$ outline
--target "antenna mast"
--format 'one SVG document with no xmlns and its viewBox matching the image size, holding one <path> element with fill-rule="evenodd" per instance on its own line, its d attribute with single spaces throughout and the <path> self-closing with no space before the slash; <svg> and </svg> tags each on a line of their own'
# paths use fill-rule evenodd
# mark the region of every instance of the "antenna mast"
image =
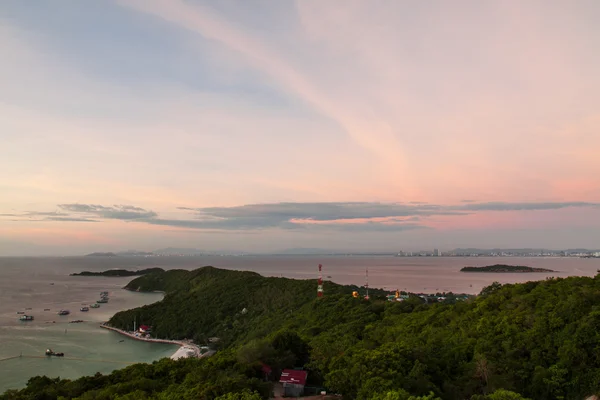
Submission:
<svg viewBox="0 0 600 400">
<path fill-rule="evenodd" d="M 319 273 L 318 280 L 317 293 L 317 297 L 319 298 L 323 297 L 323 289 L 322 272 L 322 265 L 320 264 L 319 263 L 318 268 Z"/>
</svg>

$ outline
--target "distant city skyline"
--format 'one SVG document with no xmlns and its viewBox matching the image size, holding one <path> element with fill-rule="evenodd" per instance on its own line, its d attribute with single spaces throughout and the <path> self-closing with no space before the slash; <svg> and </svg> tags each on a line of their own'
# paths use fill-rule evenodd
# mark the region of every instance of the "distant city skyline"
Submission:
<svg viewBox="0 0 600 400">
<path fill-rule="evenodd" d="M 473 2 L 465 1 L 426 3 L 348 0 L 343 3 L 312 0 L 253 1 L 115 0 L 62 4 L 42 0 L 34 6 L 11 0 L 0 3 L 0 142 L 0 255 L 74 255 L 131 248 L 142 251 L 171 246 L 233 251 L 267 252 L 304 247 L 379 251 L 465 248 L 600 248 L 600 51 L 600 2 L 590 1 Z"/>
</svg>

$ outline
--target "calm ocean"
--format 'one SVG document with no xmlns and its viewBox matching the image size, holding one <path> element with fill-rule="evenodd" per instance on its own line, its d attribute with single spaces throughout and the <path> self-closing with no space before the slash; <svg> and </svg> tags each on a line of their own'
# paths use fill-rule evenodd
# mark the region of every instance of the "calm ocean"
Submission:
<svg viewBox="0 0 600 400">
<path fill-rule="evenodd" d="M 471 258 L 417 257 L 413 258 L 360 256 L 255 256 L 233 257 L 204 256 L 200 257 L 126 257 L 0 258 L 0 360 L 17 355 L 41 357 L 47 347 L 79 360 L 48 358 L 18 358 L 0 362 L 0 392 L 10 388 L 21 388 L 32 375 L 47 375 L 52 377 L 73 378 L 98 372 L 106 373 L 134 362 L 148 362 L 169 356 L 176 350 L 176 346 L 138 342 L 97 327 L 100 323 L 107 320 L 117 311 L 159 301 L 163 295 L 127 292 L 121 289 L 131 278 L 71 277 L 70 273 L 84 271 L 100 271 L 113 268 L 134 269 L 152 267 L 192 269 L 208 265 L 229 269 L 252 270 L 267 276 L 280 276 L 302 279 L 317 277 L 317 264 L 323 264 L 323 278 L 339 283 L 363 285 L 365 281 L 365 269 L 369 267 L 369 286 L 374 287 L 422 292 L 450 291 L 476 294 L 485 286 L 493 282 L 511 283 L 543 279 L 549 276 L 594 276 L 600 267 L 600 260 L 572 258 Z M 496 263 L 548 268 L 559 272 L 544 274 L 469 274 L 458 272 L 464 266 L 482 266 Z M 82 304 L 90 304 L 98 300 L 100 291 L 110 291 L 110 302 L 86 313 L 78 311 Z M 36 318 L 31 322 L 19 322 L 16 311 L 24 311 Z M 55 314 L 61 309 L 70 309 L 71 315 L 62 317 Z M 79 324 L 67 323 L 78 318 L 87 321 Z"/>
</svg>

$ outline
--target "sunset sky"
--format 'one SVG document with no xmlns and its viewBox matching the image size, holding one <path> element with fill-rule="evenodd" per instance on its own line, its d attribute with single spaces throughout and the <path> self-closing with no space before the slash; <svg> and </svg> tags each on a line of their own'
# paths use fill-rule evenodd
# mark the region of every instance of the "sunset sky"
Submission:
<svg viewBox="0 0 600 400">
<path fill-rule="evenodd" d="M 0 6 L 0 255 L 80 254 L 93 251 L 148 250 L 169 246 L 264 252 L 301 247 L 362 250 L 408 250 L 465 247 L 600 248 L 600 1 L 551 1 L 247 0 L 194 1 L 190 0 L 43 1 L 4 0 Z"/>
</svg>

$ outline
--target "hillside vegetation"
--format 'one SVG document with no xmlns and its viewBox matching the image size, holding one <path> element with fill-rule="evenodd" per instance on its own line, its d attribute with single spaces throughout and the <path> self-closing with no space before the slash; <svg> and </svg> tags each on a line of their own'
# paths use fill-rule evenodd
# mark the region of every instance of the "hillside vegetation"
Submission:
<svg viewBox="0 0 600 400">
<path fill-rule="evenodd" d="M 73 398 L 88 399 L 254 399 L 270 397 L 271 383 L 262 379 L 261 362 L 270 365 L 276 374 L 284 368 L 303 367 L 309 371 L 309 386 L 342 394 L 344 398 L 369 400 L 448 399 L 496 400 L 523 399 L 583 399 L 598 392 L 600 385 L 600 277 L 556 279 L 512 285 L 491 284 L 476 299 L 454 304 L 425 304 L 417 296 L 403 302 L 388 302 L 380 298 L 381 291 L 370 301 L 351 297 L 352 287 L 326 282 L 324 299 L 316 299 L 316 282 L 278 278 L 266 278 L 251 272 L 227 271 L 207 267 L 192 271 L 168 271 L 137 278 L 128 285 L 131 289 L 167 291 L 164 300 L 156 304 L 116 314 L 109 324 L 125 328 L 136 317 L 138 322 L 151 324 L 160 337 L 192 337 L 202 341 L 212 335 L 222 338 L 220 351 L 208 359 L 175 361 L 165 359 L 150 365 L 135 365 L 106 376 L 98 375 L 71 381 L 40 377 L 32 378 L 26 389 L 6 393 L 0 400 Z"/>
<path fill-rule="evenodd" d="M 126 289 L 144 291 L 165 291 L 166 295 L 163 301 L 132 310 L 117 313 L 109 322 L 109 325 L 123 329 L 133 326 L 133 321 L 152 326 L 154 336 L 162 338 L 179 339 L 189 338 L 199 342 L 206 342 L 209 337 L 218 336 L 222 343 L 229 344 L 238 340 L 264 336 L 276 329 L 299 312 L 301 307 L 315 299 L 317 284 L 316 280 L 300 280 L 264 277 L 254 272 L 225 270 L 209 267 L 205 267 L 193 271 L 181 270 L 171 270 L 163 273 L 149 274 L 135 279 L 126 286 Z M 325 282 L 325 289 L 329 295 L 340 294 L 350 295 L 356 287 L 339 285 L 331 282 Z M 373 295 L 384 296 L 384 291 L 373 291 Z"/>
</svg>

